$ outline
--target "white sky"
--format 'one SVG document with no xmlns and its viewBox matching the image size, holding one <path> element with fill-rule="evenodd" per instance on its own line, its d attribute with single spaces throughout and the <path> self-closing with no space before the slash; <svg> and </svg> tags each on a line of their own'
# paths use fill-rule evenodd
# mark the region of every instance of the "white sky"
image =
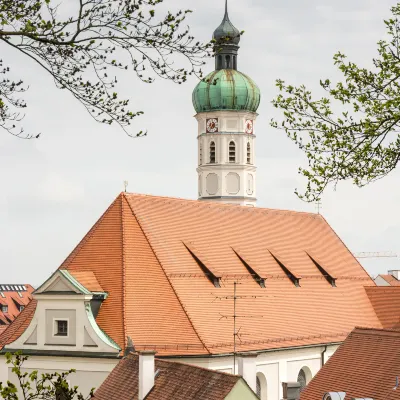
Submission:
<svg viewBox="0 0 400 400">
<path fill-rule="evenodd" d="M 0 248 L 1 282 L 6 283 L 29 283 L 38 285 L 55 270 L 123 188 L 123 181 L 128 179 L 130 192 L 189 198 L 195 198 L 197 193 L 197 129 L 190 95 L 196 83 L 195 78 L 184 85 L 158 80 L 152 85 L 141 84 L 132 73 L 125 73 L 120 81 L 119 95 L 131 99 L 132 110 L 142 110 L 146 113 L 136 121 L 137 129 L 149 129 L 148 138 L 132 140 L 116 127 L 106 127 L 93 121 L 82 106 L 68 93 L 55 89 L 52 79 L 31 62 L 0 43 L 0 56 L 13 70 L 14 76 L 22 78 L 30 87 L 26 97 L 29 105 L 23 127 L 30 132 L 43 132 L 40 140 L 22 141 L 0 131 Z M 305 161 L 303 154 L 284 134 L 271 128 L 268 121 L 277 114 L 270 102 L 276 96 L 275 79 L 280 78 L 297 85 L 303 83 L 315 93 L 320 93 L 319 78 L 339 78 L 331 58 L 338 49 L 348 55 L 351 60 L 369 67 L 376 52 L 376 42 L 386 34 L 382 19 L 390 17 L 390 6 L 395 4 L 388 0 L 230 0 L 230 18 L 237 27 L 246 31 L 241 42 L 239 69 L 253 78 L 260 87 L 262 96 L 257 127 L 258 206 L 315 212 L 315 205 L 302 202 L 292 192 L 304 184 L 296 172 Z M 360 190 L 349 183 L 340 184 L 336 191 L 330 190 L 324 195 L 322 213 L 351 251 L 400 251 L 397 239 L 400 234 L 400 191 L 397 187 L 400 170 L 374 185 Z M 195 10 L 188 21 L 196 38 L 206 42 L 222 20 L 224 0 L 165 0 L 164 9 L 176 10 L 180 8 Z M 367 259 L 363 264 L 371 274 L 383 273 L 389 268 L 400 268 L 400 259 Z M 209 60 L 208 71 L 213 70 L 213 60 Z"/>
</svg>

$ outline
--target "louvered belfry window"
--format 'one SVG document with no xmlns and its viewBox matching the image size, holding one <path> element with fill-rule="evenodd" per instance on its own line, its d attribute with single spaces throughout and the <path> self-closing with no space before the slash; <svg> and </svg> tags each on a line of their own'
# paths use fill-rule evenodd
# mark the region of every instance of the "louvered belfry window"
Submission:
<svg viewBox="0 0 400 400">
<path fill-rule="evenodd" d="M 210 163 L 212 164 L 216 163 L 216 147 L 215 142 L 211 142 L 210 145 Z"/>
<path fill-rule="evenodd" d="M 251 147 L 250 143 L 247 143 L 247 164 L 251 164 Z"/>
<path fill-rule="evenodd" d="M 236 147 L 235 142 L 231 141 L 229 144 L 229 162 L 231 163 L 235 163 L 236 161 Z"/>
</svg>

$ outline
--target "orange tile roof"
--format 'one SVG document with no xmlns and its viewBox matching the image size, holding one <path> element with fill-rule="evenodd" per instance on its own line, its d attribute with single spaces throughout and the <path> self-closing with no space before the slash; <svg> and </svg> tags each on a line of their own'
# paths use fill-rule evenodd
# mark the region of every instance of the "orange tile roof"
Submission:
<svg viewBox="0 0 400 400">
<path fill-rule="evenodd" d="M 257 208 L 251 208 L 215 203 L 122 193 L 60 267 L 73 273 L 85 271 L 93 272 L 104 291 L 110 294 L 102 306 L 97 321 L 102 329 L 123 348 L 127 334 L 132 337 L 137 348 L 155 348 L 162 355 L 225 353 L 232 352 L 233 313 L 233 282 L 239 280 L 237 310 L 243 317 L 240 321 L 243 337 L 238 351 L 257 350 L 336 342 L 341 342 L 356 325 L 382 327 L 363 287 L 376 285 L 323 218 L 315 214 Z M 266 289 L 262 288 L 233 249 L 238 249 L 262 278 L 266 278 Z M 313 254 L 324 269 L 337 279 L 334 289 L 307 254 Z M 269 251 L 275 254 L 290 272 L 300 278 L 300 288 L 295 286 Z M 219 275 L 221 288 L 216 288 L 207 275 Z"/>
<path fill-rule="evenodd" d="M 395 287 L 380 286 L 378 287 L 365 287 L 368 296 L 381 323 L 383 328 L 392 328 L 400 326 L 400 287 Z"/>
<path fill-rule="evenodd" d="M 325 392 L 346 392 L 346 400 L 354 398 L 371 398 L 375 400 L 400 400 L 400 390 L 393 390 L 396 384 L 396 378 L 399 374 L 400 368 L 400 331 L 381 330 L 375 329 L 356 328 L 317 374 L 300 396 L 300 400 L 321 400 Z"/>
<path fill-rule="evenodd" d="M 155 359 L 155 371 L 159 371 L 153 388 L 146 397 L 146 400 L 196 400 L 200 399 L 217 400 L 222 400 L 226 398 L 238 381 L 243 378 L 237 376 L 180 363 Z M 138 394 L 139 364 L 137 355 L 131 355 L 121 360 L 94 395 L 94 400 L 138 400 Z"/>
<path fill-rule="evenodd" d="M 87 289 L 92 292 L 104 292 L 95 275 L 92 271 L 70 271 L 71 275 L 78 281 Z"/>
<path fill-rule="evenodd" d="M 386 274 L 380 274 L 379 276 L 381 277 L 388 283 L 392 286 L 400 286 L 400 281 L 393 276 L 394 275 Z"/>
<path fill-rule="evenodd" d="M 29 303 L 21 313 L 17 317 L 0 335 L 0 350 L 6 345 L 14 341 L 19 338 L 29 325 L 32 319 L 35 312 L 36 308 L 37 301 L 33 299 Z"/>
</svg>

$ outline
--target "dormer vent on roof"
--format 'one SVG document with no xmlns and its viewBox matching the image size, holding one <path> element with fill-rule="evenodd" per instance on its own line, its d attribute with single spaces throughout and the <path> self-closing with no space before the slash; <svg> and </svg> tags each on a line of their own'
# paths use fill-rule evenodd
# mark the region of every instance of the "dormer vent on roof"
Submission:
<svg viewBox="0 0 400 400">
<path fill-rule="evenodd" d="M 262 275 L 255 265 L 247 258 L 245 258 L 243 252 L 238 249 L 234 249 L 232 246 L 232 249 L 236 255 L 248 271 L 253 278 L 261 288 L 266 288 L 266 278 L 261 276 Z"/>
<path fill-rule="evenodd" d="M 322 264 L 318 258 L 316 258 L 314 254 L 309 254 L 311 253 L 306 251 L 306 253 L 311 260 L 321 273 L 323 276 L 332 287 L 336 287 L 336 280 L 337 278 L 331 275 L 327 270 L 327 269 L 322 266 Z"/>
<path fill-rule="evenodd" d="M 278 255 L 276 251 L 271 249 L 268 249 L 269 252 L 281 268 L 282 270 L 288 278 L 296 287 L 300 287 L 300 281 L 301 277 L 296 275 L 288 268 L 287 263 L 284 263 L 284 261 L 280 255 Z"/>
<path fill-rule="evenodd" d="M 212 268 L 207 260 L 195 247 L 192 243 L 188 242 L 182 242 L 188 251 L 194 259 L 201 269 L 205 275 L 216 288 L 220 288 L 222 286 L 220 285 L 221 275 L 216 270 Z"/>
</svg>

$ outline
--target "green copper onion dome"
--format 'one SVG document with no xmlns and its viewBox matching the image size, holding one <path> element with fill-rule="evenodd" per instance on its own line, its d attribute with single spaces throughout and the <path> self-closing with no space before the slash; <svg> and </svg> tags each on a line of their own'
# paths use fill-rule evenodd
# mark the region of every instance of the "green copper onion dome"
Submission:
<svg viewBox="0 0 400 400">
<path fill-rule="evenodd" d="M 196 113 L 225 110 L 235 110 L 256 112 L 260 103 L 260 90 L 253 80 L 244 74 L 234 69 L 221 69 L 211 73 L 198 84 L 194 90 L 193 95 L 193 103 Z"/>
</svg>

